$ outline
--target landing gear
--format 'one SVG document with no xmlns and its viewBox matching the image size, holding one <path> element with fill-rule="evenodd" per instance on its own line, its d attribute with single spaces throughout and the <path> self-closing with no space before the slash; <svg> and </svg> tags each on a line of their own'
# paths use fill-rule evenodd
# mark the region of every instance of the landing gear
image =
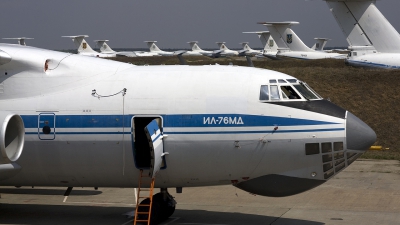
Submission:
<svg viewBox="0 0 400 225">
<path fill-rule="evenodd" d="M 154 195 L 153 197 L 153 201 L 151 213 L 151 223 L 149 224 L 155 225 L 160 223 L 166 220 L 174 213 L 175 209 L 176 202 L 173 198 L 168 192 L 166 188 L 161 188 L 161 192 Z M 148 206 L 139 206 L 138 212 L 148 212 Z M 148 205 L 150 203 L 150 199 L 146 197 L 140 204 Z M 139 220 L 146 219 L 148 215 L 144 214 L 138 214 Z"/>
</svg>

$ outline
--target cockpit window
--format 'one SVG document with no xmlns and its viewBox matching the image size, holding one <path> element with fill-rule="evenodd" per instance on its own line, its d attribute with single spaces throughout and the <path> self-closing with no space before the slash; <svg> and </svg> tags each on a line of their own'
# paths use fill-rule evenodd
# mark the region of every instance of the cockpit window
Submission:
<svg viewBox="0 0 400 225">
<path fill-rule="evenodd" d="M 269 86 L 267 85 L 262 85 L 260 89 L 260 100 L 269 100 Z"/>
<path fill-rule="evenodd" d="M 268 81 L 270 82 L 268 83 L 276 83 L 278 82 L 274 79 L 272 79 Z"/>
<path fill-rule="evenodd" d="M 308 88 L 308 90 L 309 90 L 320 99 L 323 99 L 320 95 L 311 88 L 308 84 L 304 82 L 299 82 Z"/>
<path fill-rule="evenodd" d="M 282 94 L 283 98 L 286 99 L 301 99 L 301 98 L 294 89 L 290 86 L 281 86 Z"/>
<path fill-rule="evenodd" d="M 318 98 L 313 92 L 308 89 L 306 85 L 301 82 L 300 84 L 296 84 L 292 85 L 301 93 L 301 95 L 308 100 L 314 99 L 318 99 Z"/>
<path fill-rule="evenodd" d="M 270 86 L 271 92 L 271 100 L 278 100 L 280 99 L 279 90 L 277 85 L 272 85 Z"/>
<path fill-rule="evenodd" d="M 322 97 L 320 96 L 306 84 L 306 83 L 296 79 L 289 79 L 285 80 L 284 79 L 285 83 L 280 83 L 280 80 L 276 79 L 277 80 L 269 80 L 277 83 L 274 84 L 260 85 L 259 100 L 262 101 L 296 101 L 313 100 L 322 99 Z"/>
<path fill-rule="evenodd" d="M 288 83 L 284 80 L 282 79 L 279 79 L 278 82 L 281 83 Z"/>
</svg>

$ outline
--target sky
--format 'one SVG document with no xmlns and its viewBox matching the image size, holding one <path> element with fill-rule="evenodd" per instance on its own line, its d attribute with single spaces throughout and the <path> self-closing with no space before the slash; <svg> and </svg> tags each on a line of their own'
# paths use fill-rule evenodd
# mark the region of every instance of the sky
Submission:
<svg viewBox="0 0 400 225">
<path fill-rule="evenodd" d="M 225 41 L 227 46 L 232 49 L 241 48 L 239 42 L 250 42 L 250 47 L 261 49 L 261 43 L 255 34 L 245 34 L 241 32 L 267 30 L 264 26 L 257 24 L 257 22 L 270 22 L 297 21 L 301 24 L 291 27 L 307 46 L 313 46 L 315 37 L 324 37 L 333 39 L 327 43 L 327 47 L 347 47 L 348 45 L 344 36 L 325 2 L 321 0 L 67 0 L 1 0 L 0 27 L 0 38 L 17 37 L 31 37 L 35 40 L 27 40 L 27 45 L 49 49 L 75 49 L 74 43 L 69 39 L 60 36 L 81 35 L 89 35 L 87 41 L 94 48 L 93 40 L 108 39 L 111 48 L 146 48 L 144 41 L 158 41 L 157 45 L 162 49 L 189 49 L 188 41 L 199 41 L 200 48 L 217 49 L 215 42 Z M 377 7 L 396 29 L 400 30 L 400 0 L 383 0 L 376 3 Z M 6 43 L 14 43 L 16 40 L 1 40 Z"/>
</svg>

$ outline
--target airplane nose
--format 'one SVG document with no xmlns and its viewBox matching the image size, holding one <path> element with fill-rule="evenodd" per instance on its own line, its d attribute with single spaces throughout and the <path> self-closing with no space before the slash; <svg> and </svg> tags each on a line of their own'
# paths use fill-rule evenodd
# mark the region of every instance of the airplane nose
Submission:
<svg viewBox="0 0 400 225">
<path fill-rule="evenodd" d="M 365 123 L 357 117 L 351 113 L 347 111 L 346 128 L 346 133 L 347 149 L 354 150 L 368 150 L 372 144 L 376 141 L 376 133 Z"/>
</svg>

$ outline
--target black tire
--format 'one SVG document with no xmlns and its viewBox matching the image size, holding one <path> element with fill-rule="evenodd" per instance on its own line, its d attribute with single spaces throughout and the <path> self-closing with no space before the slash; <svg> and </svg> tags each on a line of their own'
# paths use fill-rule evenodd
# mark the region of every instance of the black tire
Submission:
<svg viewBox="0 0 400 225">
<path fill-rule="evenodd" d="M 150 224 L 152 225 L 156 225 L 163 221 L 161 212 L 162 212 L 161 208 L 162 208 L 161 204 L 159 202 L 155 201 L 154 202 L 154 197 L 153 200 L 153 201 L 151 213 L 151 219 Z M 139 206 L 138 211 L 139 212 L 148 212 L 149 210 L 149 206 Z M 139 214 L 138 216 L 138 220 L 147 220 L 148 216 L 147 214 Z M 149 198 L 145 198 L 140 204 L 148 204 L 150 203 L 150 199 Z M 148 224 L 146 223 L 141 223 L 144 224 Z"/>
<path fill-rule="evenodd" d="M 172 207 L 171 205 L 168 198 L 166 199 L 168 200 L 164 200 L 163 195 L 162 193 L 158 193 L 153 196 L 153 204 L 157 202 L 161 207 L 160 217 L 161 221 L 162 222 L 166 220 L 174 213 L 175 209 L 175 205 L 174 203 Z"/>
</svg>

